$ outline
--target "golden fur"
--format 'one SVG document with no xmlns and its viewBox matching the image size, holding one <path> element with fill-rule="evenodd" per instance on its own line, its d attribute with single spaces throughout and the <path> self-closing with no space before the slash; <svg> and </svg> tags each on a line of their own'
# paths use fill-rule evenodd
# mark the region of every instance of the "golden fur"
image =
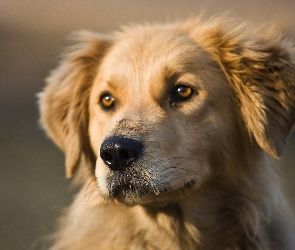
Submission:
<svg viewBox="0 0 295 250">
<path fill-rule="evenodd" d="M 295 245 L 290 212 L 281 191 L 278 176 L 270 161 L 271 156 L 277 158 L 282 154 L 286 139 L 295 122 L 295 54 L 293 44 L 271 30 L 254 32 L 246 25 L 236 25 L 236 22 L 220 18 L 203 23 L 197 19 L 174 24 L 129 26 L 108 36 L 89 32 L 79 32 L 77 45 L 70 48 L 64 56 L 58 68 L 53 71 L 47 81 L 47 86 L 40 95 L 41 121 L 48 134 L 65 153 L 67 177 L 75 175 L 85 183 L 80 193 L 62 218 L 51 249 L 124 249 L 128 250 L 149 249 L 248 250 L 261 249 L 293 249 Z M 106 107 L 102 102 L 105 93 L 115 101 L 110 108 Z M 109 149 L 113 145 L 121 147 L 122 141 L 132 144 L 129 149 Z M 181 97 L 181 91 L 193 91 L 189 97 Z M 118 163 L 126 157 L 124 164 Z M 140 145 L 141 151 L 134 145 Z M 129 156 L 135 152 L 136 156 Z"/>
</svg>

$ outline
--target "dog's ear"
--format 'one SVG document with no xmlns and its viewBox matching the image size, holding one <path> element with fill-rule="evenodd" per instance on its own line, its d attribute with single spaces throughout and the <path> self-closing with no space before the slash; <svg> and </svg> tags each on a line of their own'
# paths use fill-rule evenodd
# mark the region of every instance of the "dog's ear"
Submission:
<svg viewBox="0 0 295 250">
<path fill-rule="evenodd" d="M 287 40 L 275 35 L 273 31 L 269 32 L 262 39 L 261 34 L 245 34 L 246 26 L 235 28 L 222 22 L 218 24 L 213 25 L 206 30 L 202 31 L 202 43 L 218 62 L 233 88 L 241 111 L 243 121 L 250 134 L 265 151 L 273 157 L 277 158 L 282 154 L 285 145 L 286 139 L 295 122 L 295 51 L 294 44 Z"/>
<path fill-rule="evenodd" d="M 73 175 L 82 161 L 86 161 L 91 164 L 95 161 L 93 152 L 91 149 L 88 136 L 88 104 L 90 91 L 94 78 L 97 73 L 100 61 L 111 44 L 109 39 L 87 31 L 77 33 L 77 44 L 71 47 L 64 55 L 58 67 L 50 75 L 46 80 L 47 84 L 43 92 L 39 94 L 40 109 L 41 115 L 41 123 L 55 143 L 65 152 L 66 160 L 66 174 L 68 178 Z"/>
</svg>

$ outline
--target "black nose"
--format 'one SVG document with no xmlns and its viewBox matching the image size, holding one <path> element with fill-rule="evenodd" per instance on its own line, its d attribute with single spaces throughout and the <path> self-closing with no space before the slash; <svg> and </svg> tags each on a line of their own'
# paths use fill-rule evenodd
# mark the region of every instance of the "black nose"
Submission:
<svg viewBox="0 0 295 250">
<path fill-rule="evenodd" d="M 110 169 L 115 170 L 124 170 L 129 167 L 131 163 L 138 159 L 142 151 L 143 147 L 142 143 L 136 140 L 128 138 L 125 138 L 117 136 L 113 136 L 106 139 L 102 144 L 100 150 L 100 156 L 105 163 Z"/>
</svg>

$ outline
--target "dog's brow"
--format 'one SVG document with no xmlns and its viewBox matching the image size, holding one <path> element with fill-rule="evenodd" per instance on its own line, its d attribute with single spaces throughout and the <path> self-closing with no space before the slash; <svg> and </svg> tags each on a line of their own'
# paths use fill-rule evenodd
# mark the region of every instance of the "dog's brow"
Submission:
<svg viewBox="0 0 295 250">
<path fill-rule="evenodd" d="M 116 85 L 114 81 L 110 80 L 106 82 L 108 86 L 112 88 L 116 88 Z"/>
<path fill-rule="evenodd" d="M 106 81 L 107 85 L 111 88 L 114 89 L 118 89 L 116 88 L 123 86 L 121 85 L 125 85 L 123 84 L 129 81 L 128 80 L 127 81 L 126 76 L 122 75 L 123 76 L 119 75 L 121 76 L 115 75 L 111 75 Z"/>
<path fill-rule="evenodd" d="M 166 68 L 165 71 L 165 75 L 164 80 L 166 83 L 166 89 L 168 89 L 172 88 L 180 77 L 181 75 L 181 73 L 173 71 L 170 69 Z"/>
</svg>

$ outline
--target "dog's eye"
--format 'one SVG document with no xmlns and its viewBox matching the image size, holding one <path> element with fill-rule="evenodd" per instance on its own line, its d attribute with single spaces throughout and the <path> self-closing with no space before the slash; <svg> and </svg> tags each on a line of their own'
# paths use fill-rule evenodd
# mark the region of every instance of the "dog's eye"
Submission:
<svg viewBox="0 0 295 250">
<path fill-rule="evenodd" d="M 170 98 L 172 105 L 175 105 L 176 103 L 185 101 L 191 98 L 194 93 L 194 90 L 190 87 L 183 85 L 179 85 L 175 87 Z"/>
<path fill-rule="evenodd" d="M 103 109 L 108 110 L 112 109 L 113 108 L 115 104 L 115 99 L 111 96 L 113 95 L 106 93 L 108 94 L 103 94 L 100 98 L 100 104 Z"/>
<path fill-rule="evenodd" d="M 190 87 L 184 86 L 178 86 L 175 91 L 175 92 L 178 96 L 180 98 L 185 99 L 190 98 L 193 93 L 193 91 Z"/>
</svg>

